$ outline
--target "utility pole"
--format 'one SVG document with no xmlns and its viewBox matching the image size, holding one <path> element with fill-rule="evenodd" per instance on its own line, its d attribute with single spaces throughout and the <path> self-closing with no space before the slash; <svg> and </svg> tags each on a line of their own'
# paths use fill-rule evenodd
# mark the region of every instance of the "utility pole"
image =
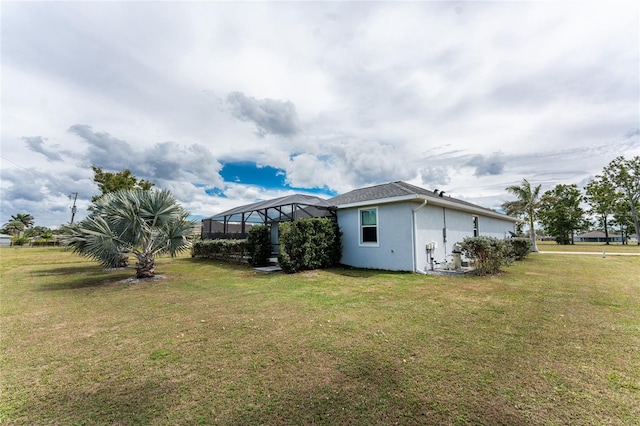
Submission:
<svg viewBox="0 0 640 426">
<path fill-rule="evenodd" d="M 75 192 L 71 194 L 74 195 L 73 204 L 72 209 L 71 207 L 72 214 L 70 224 L 73 224 L 75 215 L 77 210 L 76 206 L 76 202 L 78 194 L 78 192 Z M 68 197 L 71 198 L 71 196 Z"/>
</svg>

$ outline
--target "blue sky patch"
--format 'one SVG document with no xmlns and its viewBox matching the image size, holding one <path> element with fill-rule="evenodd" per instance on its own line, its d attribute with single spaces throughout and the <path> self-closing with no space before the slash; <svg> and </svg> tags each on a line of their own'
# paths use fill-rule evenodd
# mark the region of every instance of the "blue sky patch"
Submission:
<svg viewBox="0 0 640 426">
<path fill-rule="evenodd" d="M 218 188 L 208 188 L 204 191 L 207 195 L 220 197 L 227 198 L 223 191 Z"/>
<path fill-rule="evenodd" d="M 286 174 L 284 170 L 268 166 L 259 166 L 254 162 L 241 161 L 224 163 L 220 173 L 225 182 L 231 182 L 248 185 L 253 185 L 271 189 L 288 189 L 313 194 L 320 196 L 334 196 L 338 194 L 326 187 L 322 188 L 302 188 L 290 186 L 285 182 Z M 225 196 L 221 193 L 214 193 L 207 190 L 208 195 Z"/>
<path fill-rule="evenodd" d="M 250 162 L 230 162 L 228 163 L 223 163 L 223 167 L 220 174 L 225 181 L 251 185 L 256 185 L 268 188 L 272 188 L 285 187 L 285 180 L 286 174 L 284 170 L 268 166 L 259 167 L 256 163 Z"/>
</svg>

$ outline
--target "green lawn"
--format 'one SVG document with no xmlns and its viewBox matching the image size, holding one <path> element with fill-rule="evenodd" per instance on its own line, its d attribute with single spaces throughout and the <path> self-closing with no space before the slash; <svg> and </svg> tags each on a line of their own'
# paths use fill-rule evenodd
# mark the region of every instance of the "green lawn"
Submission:
<svg viewBox="0 0 640 426">
<path fill-rule="evenodd" d="M 633 425 L 640 419 L 640 256 L 533 255 L 496 277 L 443 277 L 343 269 L 301 273 L 261 275 L 244 266 L 188 258 L 160 259 L 157 271 L 166 278 L 150 282 L 124 281 L 134 276 L 134 270 L 103 271 L 97 264 L 56 248 L 0 248 L 1 277 L 0 424 L 110 425 L 279 424 L 415 424 L 556 425 L 579 424 Z"/>
<path fill-rule="evenodd" d="M 608 245 L 604 243 L 576 243 L 572 245 L 560 245 L 552 241 L 538 241 L 537 243 L 539 251 L 550 251 L 573 252 L 589 252 L 602 253 L 604 249 L 605 253 L 631 253 L 640 254 L 640 246 L 634 243 L 631 243 L 623 245 L 620 243 L 611 243 Z"/>
</svg>

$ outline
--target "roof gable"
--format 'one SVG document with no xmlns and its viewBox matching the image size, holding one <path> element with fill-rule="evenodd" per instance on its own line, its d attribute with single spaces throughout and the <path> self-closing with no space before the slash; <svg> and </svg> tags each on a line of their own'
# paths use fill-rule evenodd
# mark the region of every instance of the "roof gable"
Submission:
<svg viewBox="0 0 640 426">
<path fill-rule="evenodd" d="M 329 199 L 328 202 L 336 206 L 388 198 L 400 197 L 413 194 L 410 190 L 399 184 L 405 182 L 393 182 L 365 188 L 356 189 Z"/>
</svg>

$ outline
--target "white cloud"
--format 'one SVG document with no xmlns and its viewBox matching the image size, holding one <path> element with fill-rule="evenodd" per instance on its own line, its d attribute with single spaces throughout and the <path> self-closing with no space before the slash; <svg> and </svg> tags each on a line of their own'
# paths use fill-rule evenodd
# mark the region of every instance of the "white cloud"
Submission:
<svg viewBox="0 0 640 426">
<path fill-rule="evenodd" d="M 285 170 L 287 183 L 298 188 L 325 188 L 340 192 L 364 185 L 399 180 L 440 188 L 491 207 L 505 195 L 503 188 L 526 177 L 545 186 L 578 182 L 599 172 L 615 155 L 638 155 L 640 73 L 639 6 L 633 3 L 517 2 L 302 2 L 298 3 L 164 2 L 10 2 L 3 5 L 2 142 L 2 224 L 12 214 L 25 210 L 35 215 L 37 224 L 56 225 L 68 220 L 68 193 L 77 192 L 83 209 L 96 191 L 89 166 L 93 164 L 113 170 L 130 169 L 138 176 L 175 191 L 178 198 L 196 214 L 206 216 L 241 203 L 289 192 L 223 182 L 219 174 L 223 161 L 251 161 Z M 24 181 L 34 181 L 30 192 L 24 191 Z"/>
</svg>

